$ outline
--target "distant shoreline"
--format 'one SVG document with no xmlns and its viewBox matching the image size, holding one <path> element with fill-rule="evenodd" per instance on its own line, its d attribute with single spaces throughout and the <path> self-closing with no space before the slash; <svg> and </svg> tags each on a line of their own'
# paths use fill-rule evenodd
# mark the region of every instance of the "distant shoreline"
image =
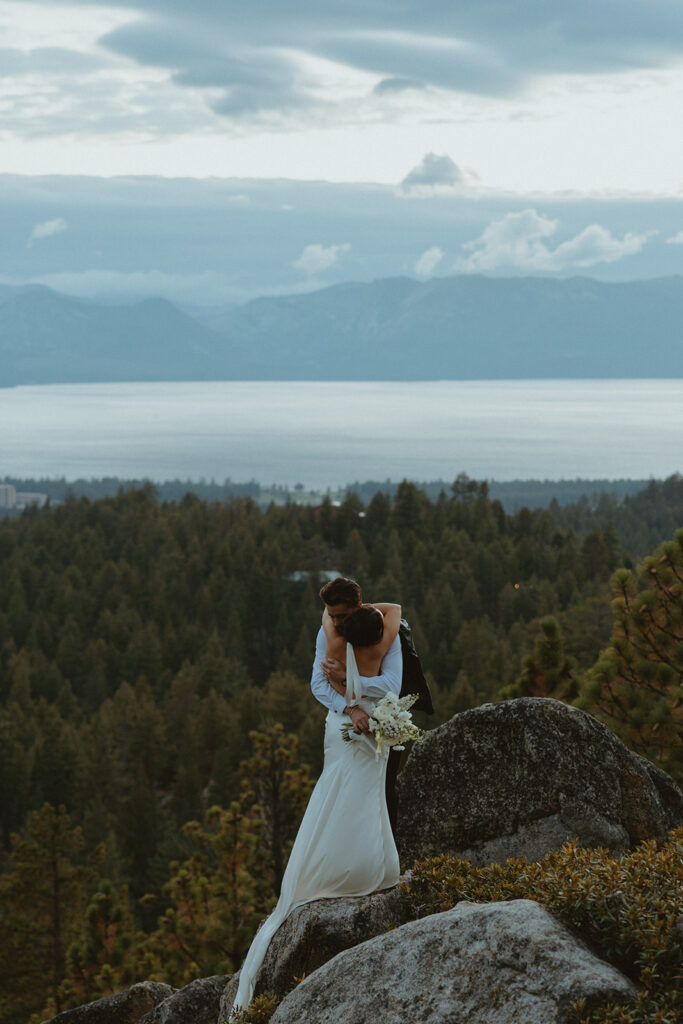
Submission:
<svg viewBox="0 0 683 1024">
<path fill-rule="evenodd" d="M 201 478 L 154 480 L 147 478 L 123 478 L 111 476 L 71 479 L 63 477 L 6 477 L 0 479 L 0 484 L 11 484 L 17 491 L 45 493 L 52 503 L 62 503 L 69 494 L 94 500 L 116 495 L 121 489 L 130 490 L 151 486 L 160 501 L 178 501 L 188 494 L 194 494 L 202 500 L 219 501 L 249 498 L 259 505 L 295 503 L 317 505 L 326 501 L 341 502 L 350 494 L 356 494 L 365 505 L 378 493 L 394 496 L 401 481 L 387 479 L 383 481 L 367 480 L 340 485 L 336 488 L 319 489 L 264 483 L 254 480 L 239 482 L 226 479 L 221 483 Z M 630 478 L 521 479 L 508 481 L 487 480 L 488 494 L 494 500 L 499 500 L 507 512 L 524 506 L 535 508 L 548 507 L 554 499 L 561 505 L 571 504 L 584 499 L 592 507 L 604 494 L 619 501 L 642 490 L 652 481 L 661 484 L 662 478 L 652 477 L 648 479 Z M 410 481 L 434 502 L 442 491 L 450 498 L 456 485 L 463 494 L 482 483 L 461 473 L 455 481 Z"/>
<path fill-rule="evenodd" d="M 509 384 L 513 385 L 570 384 L 587 384 L 596 383 L 602 385 L 639 382 L 646 383 L 673 383 L 683 381 L 683 375 L 647 376 L 638 375 L 569 377 L 553 376 L 522 377 L 506 376 L 469 377 L 445 376 L 431 378 L 387 376 L 383 377 L 318 379 L 301 376 L 289 378 L 268 378 L 246 377 L 240 379 L 224 377 L 211 378 L 186 376 L 178 379 L 152 379 L 60 380 L 37 382 L 0 383 L 0 393 L 20 390 L 107 387 L 153 386 L 212 385 L 269 385 L 327 385 L 355 387 L 361 385 L 430 385 L 455 384 L 468 385 Z"/>
</svg>

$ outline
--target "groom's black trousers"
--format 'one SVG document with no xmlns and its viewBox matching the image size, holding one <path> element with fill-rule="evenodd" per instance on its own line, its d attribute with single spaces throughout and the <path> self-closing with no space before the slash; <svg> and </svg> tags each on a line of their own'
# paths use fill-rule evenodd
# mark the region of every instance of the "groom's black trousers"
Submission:
<svg viewBox="0 0 683 1024">
<path fill-rule="evenodd" d="M 392 831 L 396 840 L 397 828 L 398 804 L 396 790 L 396 781 L 401 759 L 401 752 L 392 748 L 389 753 L 386 775 L 386 800 Z"/>
</svg>

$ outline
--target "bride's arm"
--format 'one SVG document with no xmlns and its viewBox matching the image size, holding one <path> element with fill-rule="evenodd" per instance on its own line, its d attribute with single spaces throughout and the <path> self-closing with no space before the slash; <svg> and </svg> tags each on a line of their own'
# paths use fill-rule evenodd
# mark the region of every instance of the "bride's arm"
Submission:
<svg viewBox="0 0 683 1024">
<path fill-rule="evenodd" d="M 387 652 L 398 634 L 401 618 L 402 605 L 386 603 L 375 603 L 372 605 L 384 615 L 384 630 L 382 638 L 377 646 L 377 650 L 383 654 Z"/>
</svg>

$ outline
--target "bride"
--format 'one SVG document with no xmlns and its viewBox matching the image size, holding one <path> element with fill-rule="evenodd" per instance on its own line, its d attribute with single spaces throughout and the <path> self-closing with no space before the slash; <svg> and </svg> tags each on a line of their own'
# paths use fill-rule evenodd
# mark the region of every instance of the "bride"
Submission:
<svg viewBox="0 0 683 1024">
<path fill-rule="evenodd" d="M 345 648 L 327 612 L 323 618 L 328 656 L 346 661 L 346 685 L 329 682 L 345 699 L 344 715 L 329 711 L 325 726 L 323 771 L 312 793 L 285 870 L 278 904 L 257 932 L 241 968 L 238 988 L 230 1014 L 247 1006 L 252 998 L 255 979 L 274 933 L 294 909 L 313 900 L 345 896 L 362 896 L 398 884 L 399 860 L 392 833 L 385 798 L 386 755 L 377 758 L 375 741 L 356 724 L 351 742 L 344 741 L 340 727 L 353 724 L 351 716 L 354 706 L 370 714 L 378 698 L 362 694 L 362 677 L 378 675 L 381 661 L 398 634 L 401 610 L 400 605 L 363 605 L 338 627 L 346 641 Z"/>
</svg>

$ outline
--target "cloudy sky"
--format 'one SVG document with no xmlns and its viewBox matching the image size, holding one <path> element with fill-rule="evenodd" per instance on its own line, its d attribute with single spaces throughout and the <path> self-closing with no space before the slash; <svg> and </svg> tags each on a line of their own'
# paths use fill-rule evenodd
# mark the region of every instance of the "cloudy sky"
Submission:
<svg viewBox="0 0 683 1024">
<path fill-rule="evenodd" d="M 255 0 L 126 0 L 102 3 L 93 0 L 0 0 L 0 214 L 6 227 L 0 274 L 5 283 L 39 280 L 83 294 L 171 293 L 196 302 L 235 301 L 266 292 L 309 289 L 345 279 L 409 273 L 419 277 L 450 273 L 581 273 L 613 279 L 683 272 L 683 6 L 679 0 Z"/>
</svg>

